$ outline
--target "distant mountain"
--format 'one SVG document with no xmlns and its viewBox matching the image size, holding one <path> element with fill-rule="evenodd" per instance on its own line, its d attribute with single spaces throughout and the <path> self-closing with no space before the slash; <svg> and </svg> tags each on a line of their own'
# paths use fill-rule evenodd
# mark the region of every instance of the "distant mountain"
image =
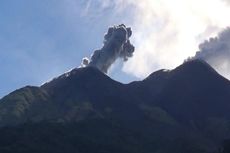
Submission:
<svg viewBox="0 0 230 153">
<path fill-rule="evenodd" d="M 148 153 L 152 152 L 161 153 L 212 153 L 216 152 L 223 141 L 230 138 L 230 81 L 221 76 L 210 66 L 206 62 L 199 60 L 191 60 L 181 65 L 173 70 L 160 70 L 153 73 L 142 81 L 136 81 L 129 84 L 122 84 L 113 80 L 93 67 L 79 68 L 66 73 L 39 87 L 28 86 L 11 93 L 0 100 L 0 152 L 15 153 L 39 152 L 92 153 Z"/>
</svg>

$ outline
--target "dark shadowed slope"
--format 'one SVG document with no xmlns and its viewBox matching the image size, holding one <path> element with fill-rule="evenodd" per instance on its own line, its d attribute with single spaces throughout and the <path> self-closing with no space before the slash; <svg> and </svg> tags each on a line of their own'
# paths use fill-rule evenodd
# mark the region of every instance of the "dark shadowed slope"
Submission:
<svg viewBox="0 0 230 153">
<path fill-rule="evenodd" d="M 62 110 L 67 106 L 66 111 L 68 113 L 72 106 L 83 102 L 83 103 L 87 102 L 91 105 L 92 109 L 96 111 L 100 117 L 107 118 L 112 118 L 118 120 L 124 120 L 125 118 L 131 122 L 141 118 L 142 116 L 140 111 L 137 106 L 138 100 L 138 95 L 134 95 L 126 90 L 126 85 L 120 83 L 113 80 L 103 73 L 93 67 L 87 67 L 85 68 L 75 69 L 70 72 L 65 74 L 42 86 L 41 89 L 46 90 L 52 98 L 52 101 L 60 105 Z"/>
<path fill-rule="evenodd" d="M 186 63 L 182 65 L 171 71 L 168 75 L 168 80 L 164 88 L 161 92 L 156 99 L 155 103 L 165 109 L 177 118 L 187 121 L 194 119 L 196 120 L 209 117 L 230 117 L 230 82 L 226 79 L 220 75 L 211 67 L 206 63 L 202 61 L 198 60 L 194 60 Z"/>
<path fill-rule="evenodd" d="M 118 120 L 124 120 L 125 118 L 131 122 L 133 122 L 138 119 L 141 120 L 141 112 L 137 104 L 139 101 L 138 95 L 134 95 L 127 90 L 125 85 L 122 84 L 113 80 L 93 67 L 83 68 L 75 69 L 56 78 L 40 87 L 32 87 L 28 86 L 18 90 L 8 95 L 1 100 L 0 107 L 4 110 L 0 117 L 1 125 L 16 124 L 28 121 L 33 121 L 38 122 L 43 120 L 63 122 L 68 121 L 77 121 L 89 118 L 112 118 Z"/>
<path fill-rule="evenodd" d="M 40 87 L 32 87 L 28 86 L 18 90 L 6 96 L 0 100 L 0 125 L 4 127 L 0 129 L 0 151 L 3 152 L 40 152 L 67 152 L 86 153 L 91 151 L 109 153 L 115 152 L 126 153 L 147 153 L 151 152 L 168 153 L 178 153 L 182 152 L 191 153 L 213 153 L 224 139 L 230 138 L 230 82 L 221 76 L 212 68 L 206 63 L 200 60 L 193 60 L 185 63 L 171 71 L 161 70 L 153 73 L 148 77 L 142 81 L 133 82 L 126 85 L 113 80 L 93 67 L 75 69 L 56 78 Z M 45 146 L 42 148 L 38 146 Z"/>
<path fill-rule="evenodd" d="M 146 103 L 153 103 L 153 101 L 155 101 L 156 96 L 161 93 L 167 83 L 170 76 L 170 71 L 166 70 L 160 70 L 158 71 L 157 71 L 148 76 L 147 78 L 142 81 L 136 81 L 132 82 L 126 86 L 128 91 L 132 93 L 134 94 L 132 95 L 139 95 L 137 96 L 141 99 L 138 101 Z"/>
</svg>

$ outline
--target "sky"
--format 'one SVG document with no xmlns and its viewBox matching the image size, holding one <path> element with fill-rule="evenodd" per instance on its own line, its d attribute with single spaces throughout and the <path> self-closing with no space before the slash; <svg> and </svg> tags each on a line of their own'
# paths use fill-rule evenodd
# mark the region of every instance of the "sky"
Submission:
<svg viewBox="0 0 230 153">
<path fill-rule="evenodd" d="M 159 69 L 171 69 L 183 63 L 183 61 L 189 57 L 194 56 L 199 49 L 199 44 L 208 38 L 217 36 L 220 31 L 230 25 L 230 20 L 228 20 L 230 13 L 230 0 L 128 0 L 45 0 L 41 1 L 35 0 L 0 0 L 0 51 L 0 97 L 1 97 L 17 89 L 27 85 L 39 86 L 43 83 L 71 69 L 79 66 L 83 57 L 90 57 L 94 50 L 100 48 L 103 42 L 103 37 L 109 26 L 111 26 L 123 23 L 132 28 L 133 34 L 131 40 L 136 49 L 133 57 L 124 63 L 119 60 L 112 66 L 108 74 L 113 79 L 126 83 L 136 80 L 141 80 L 153 72 Z"/>
</svg>

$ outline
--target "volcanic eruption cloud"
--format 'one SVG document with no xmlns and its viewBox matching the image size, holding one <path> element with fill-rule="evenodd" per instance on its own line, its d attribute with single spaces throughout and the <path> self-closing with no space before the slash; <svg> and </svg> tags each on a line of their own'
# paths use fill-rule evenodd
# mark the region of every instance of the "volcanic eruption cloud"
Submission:
<svg viewBox="0 0 230 153">
<path fill-rule="evenodd" d="M 206 61 L 211 65 L 220 73 L 225 76 L 225 77 L 230 78 L 230 27 L 228 27 L 218 34 L 218 36 L 205 41 L 199 45 L 199 50 L 196 54 L 194 58 L 197 59 L 201 59 Z"/>
<path fill-rule="evenodd" d="M 133 45 L 130 42 L 129 38 L 131 37 L 132 33 L 131 28 L 127 27 L 123 24 L 120 25 L 111 27 L 110 27 L 104 37 L 104 43 L 102 48 L 98 50 L 95 50 L 90 59 L 86 58 L 83 58 L 82 63 L 82 67 L 91 66 L 98 68 L 101 72 L 107 73 L 111 65 L 119 58 L 123 59 L 123 61 L 127 61 L 128 59 L 129 58 L 133 56 L 134 49 L 135 49 Z"/>
</svg>

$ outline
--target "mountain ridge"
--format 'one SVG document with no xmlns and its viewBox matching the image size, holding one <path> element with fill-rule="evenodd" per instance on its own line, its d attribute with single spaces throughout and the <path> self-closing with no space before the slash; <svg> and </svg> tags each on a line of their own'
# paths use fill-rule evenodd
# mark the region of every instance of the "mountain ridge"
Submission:
<svg viewBox="0 0 230 153">
<path fill-rule="evenodd" d="M 80 153 L 87 153 L 84 146 L 96 148 L 99 150 L 110 153 L 115 149 L 119 152 L 132 153 L 140 152 L 147 153 L 153 151 L 163 153 L 178 153 L 183 152 L 190 153 L 212 153 L 218 150 L 220 143 L 224 140 L 230 138 L 230 81 L 221 76 L 210 66 L 206 62 L 199 60 L 192 60 L 184 63 L 173 70 L 160 70 L 151 74 L 145 79 L 141 81 L 135 81 L 128 84 L 124 84 L 117 82 L 93 67 L 79 68 L 66 73 L 39 87 L 27 86 L 11 93 L 0 100 L 0 134 L 7 128 L 14 133 L 18 140 L 22 141 L 29 144 L 37 150 L 40 150 L 32 142 L 28 141 L 27 135 L 34 135 L 32 131 L 39 131 L 42 137 L 53 137 L 58 139 L 62 145 L 50 138 L 50 140 L 54 145 L 52 148 L 59 145 L 65 147 L 73 143 L 74 140 L 83 146 L 75 145 L 70 145 L 71 149 L 66 152 L 73 152 L 74 148 Z M 57 133 L 50 132 L 56 130 L 69 136 L 60 138 Z M 99 129 L 100 135 L 103 139 L 97 142 L 95 136 Z M 12 142 L 0 147 L 0 150 L 11 146 Z M 23 130 L 28 132 L 24 135 L 13 132 Z M 2 139 L 12 139 L 10 136 L 4 135 Z M 82 124 L 89 129 L 87 130 L 80 128 Z M 106 135 L 110 135 L 115 141 L 110 140 Z M 127 147 L 118 148 L 122 146 L 120 142 L 124 143 Z M 75 134 L 80 131 L 84 133 L 83 135 Z M 39 144 L 43 144 L 39 137 Z M 48 151 L 52 147 L 46 146 Z M 49 132 L 43 133 L 43 129 Z M 70 132 L 75 133 L 73 137 Z M 65 138 L 66 142 L 60 140 Z M 33 152 L 32 149 L 27 152 Z M 16 148 L 21 148 L 20 145 Z"/>
</svg>

